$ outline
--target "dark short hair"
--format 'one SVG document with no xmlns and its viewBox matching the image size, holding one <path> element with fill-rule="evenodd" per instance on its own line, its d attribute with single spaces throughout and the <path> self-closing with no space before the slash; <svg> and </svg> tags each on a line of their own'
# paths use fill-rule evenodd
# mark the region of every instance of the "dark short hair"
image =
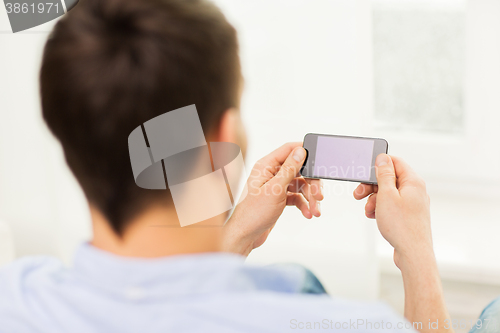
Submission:
<svg viewBox="0 0 500 333">
<path fill-rule="evenodd" d="M 241 76 L 236 32 L 216 6 L 206 0 L 82 0 L 56 24 L 45 46 L 40 75 L 40 85 L 43 116 L 49 128 L 61 143 L 67 163 L 79 182 L 89 202 L 103 213 L 117 234 L 121 235 L 130 220 L 151 204 L 172 204 L 170 192 L 140 189 L 134 182 L 128 150 L 128 134 L 138 126 L 150 119 L 169 111 L 192 104 L 196 105 L 205 134 L 216 129 L 224 112 L 230 107 L 237 107 Z"/>
</svg>

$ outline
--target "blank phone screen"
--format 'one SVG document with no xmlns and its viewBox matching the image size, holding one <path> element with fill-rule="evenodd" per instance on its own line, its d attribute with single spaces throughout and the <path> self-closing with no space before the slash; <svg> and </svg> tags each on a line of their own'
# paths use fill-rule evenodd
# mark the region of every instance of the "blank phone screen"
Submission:
<svg viewBox="0 0 500 333">
<path fill-rule="evenodd" d="M 317 142 L 316 155 L 314 163 L 314 176 L 323 178 L 348 179 L 364 181 L 370 180 L 372 158 L 373 156 L 374 140 L 350 138 L 345 138 L 325 136 L 318 136 Z"/>
</svg>

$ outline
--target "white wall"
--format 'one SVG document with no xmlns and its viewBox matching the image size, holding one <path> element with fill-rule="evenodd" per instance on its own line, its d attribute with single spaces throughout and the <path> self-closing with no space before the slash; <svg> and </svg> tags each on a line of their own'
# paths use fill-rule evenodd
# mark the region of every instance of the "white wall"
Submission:
<svg viewBox="0 0 500 333">
<path fill-rule="evenodd" d="M 55 22 L 51 22 L 22 33 L 12 34 L 3 5 L 0 12 L 0 219 L 10 225 L 14 238 L 15 247 L 17 256 L 36 254 L 45 254 L 56 255 L 66 260 L 71 259 L 71 253 L 77 243 L 89 236 L 90 232 L 89 218 L 81 191 L 65 165 L 60 148 L 45 126 L 41 117 L 38 94 L 38 73 L 42 50 L 47 34 Z"/>
<path fill-rule="evenodd" d="M 500 244 L 498 240 L 500 233 L 500 219 L 497 209 L 500 198 L 500 39 L 500 0 L 469 0 L 466 4 L 466 14 L 464 104 L 465 118 L 464 133 L 455 135 L 382 131 L 382 135 L 391 143 L 391 152 L 404 157 L 426 181 L 431 199 L 431 208 L 435 249 L 442 276 L 449 279 L 500 284 Z M 379 238 L 379 249 L 384 259 L 383 271 L 395 271 L 392 262 L 392 250 Z"/>
</svg>

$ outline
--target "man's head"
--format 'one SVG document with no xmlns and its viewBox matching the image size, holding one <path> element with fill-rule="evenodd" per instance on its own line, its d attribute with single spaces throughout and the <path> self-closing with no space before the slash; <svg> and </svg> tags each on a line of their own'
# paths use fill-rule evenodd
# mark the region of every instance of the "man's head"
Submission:
<svg viewBox="0 0 500 333">
<path fill-rule="evenodd" d="M 68 165 L 74 173 L 91 205 L 98 209 L 110 223 L 116 233 L 122 233 L 130 220 L 152 204 L 173 205 L 168 191 L 152 191 L 139 188 L 134 182 L 129 159 L 127 139 L 131 131 L 146 121 L 164 113 L 187 105 L 196 104 L 202 126 L 206 135 L 214 141 L 238 141 L 236 133 L 239 120 L 234 111 L 238 109 L 241 89 L 241 75 L 236 34 L 234 29 L 215 6 L 204 0 L 81 0 L 78 5 L 57 23 L 45 47 L 40 76 L 42 109 L 45 121 L 62 145 Z"/>
</svg>

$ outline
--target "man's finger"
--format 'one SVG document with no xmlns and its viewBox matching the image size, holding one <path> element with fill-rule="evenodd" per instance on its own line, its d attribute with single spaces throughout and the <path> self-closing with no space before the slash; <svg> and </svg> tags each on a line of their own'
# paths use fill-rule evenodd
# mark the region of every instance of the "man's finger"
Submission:
<svg viewBox="0 0 500 333">
<path fill-rule="evenodd" d="M 397 179 L 397 185 L 398 187 L 405 184 L 405 183 L 415 185 L 420 185 L 424 182 L 420 177 L 401 157 L 391 156 L 394 166 L 395 172 Z"/>
<path fill-rule="evenodd" d="M 288 187 L 288 191 L 296 193 L 303 193 L 306 197 L 307 200 L 309 198 L 306 196 L 306 192 L 308 196 L 309 194 L 309 189 L 305 187 L 309 187 L 309 185 L 303 177 L 296 177 L 289 183 Z"/>
<path fill-rule="evenodd" d="M 310 202 L 310 201 L 315 199 L 312 196 L 312 195 L 309 183 L 307 183 L 305 179 L 301 177 L 297 177 L 291 181 L 287 188 L 289 192 L 300 193 L 302 193 L 306 200 Z"/>
<path fill-rule="evenodd" d="M 298 147 L 302 146 L 302 142 L 290 142 L 283 145 L 269 154 L 265 156 L 259 161 L 261 165 L 268 167 L 274 167 L 282 165 L 293 150 Z"/>
<path fill-rule="evenodd" d="M 289 184 L 297 175 L 304 162 L 306 157 L 306 153 L 305 149 L 301 147 L 297 147 L 290 153 L 284 162 L 281 166 L 277 174 L 271 180 L 267 182 L 265 186 L 270 186 L 273 194 L 277 191 L 286 190 Z"/>
<path fill-rule="evenodd" d="M 377 185 L 369 184 L 359 184 L 357 188 L 354 190 L 353 195 L 356 200 L 360 200 L 364 198 L 373 193 L 376 193 L 378 189 Z"/>
<path fill-rule="evenodd" d="M 305 218 L 310 219 L 312 218 L 312 213 L 310 212 L 308 204 L 306 200 L 303 196 L 302 194 L 296 193 L 288 193 L 287 196 L 287 205 L 290 206 L 296 206 L 302 213 Z"/>
<path fill-rule="evenodd" d="M 386 154 L 379 154 L 376 159 L 375 165 L 377 181 L 379 186 L 378 192 L 393 192 L 393 191 L 397 192 L 396 181 L 396 176 L 394 166 L 390 156 Z"/>
<path fill-rule="evenodd" d="M 324 199 L 323 188 L 323 181 L 320 179 L 314 179 L 308 178 L 307 177 L 306 182 L 310 184 L 311 192 L 313 196 L 316 200 L 320 201 Z"/>
<path fill-rule="evenodd" d="M 302 177 L 298 177 L 294 179 L 291 182 L 288 187 L 288 192 L 301 193 L 304 197 L 309 203 L 309 208 L 311 212 L 314 216 L 319 217 L 321 214 L 319 203 L 317 199 L 316 200 L 317 195 L 314 195 L 312 187 L 308 181 Z"/>
<path fill-rule="evenodd" d="M 370 216 L 371 214 L 375 213 L 376 207 L 376 205 L 377 193 L 374 193 L 370 195 L 365 206 L 365 212 L 366 216 Z"/>
</svg>

